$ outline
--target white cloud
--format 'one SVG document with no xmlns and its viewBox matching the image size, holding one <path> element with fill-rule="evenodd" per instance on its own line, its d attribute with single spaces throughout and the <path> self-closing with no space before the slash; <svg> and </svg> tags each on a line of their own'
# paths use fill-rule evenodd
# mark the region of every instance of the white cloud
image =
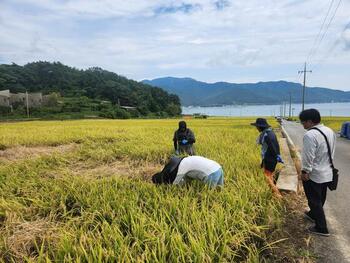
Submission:
<svg viewBox="0 0 350 263">
<path fill-rule="evenodd" d="M 201 80 L 230 81 L 268 80 L 286 78 L 296 72 L 305 60 L 323 20 L 330 1 L 311 0 L 307 1 L 293 0 L 288 1 L 266 0 L 239 1 L 219 0 L 131 0 L 127 1 L 115 0 L 2 0 L 0 4 L 0 53 L 1 63 L 15 62 L 21 64 L 41 59 L 51 61 L 58 60 L 69 65 L 84 68 L 91 66 L 99 66 L 136 79 L 152 78 L 156 76 L 184 74 Z M 323 61 L 326 70 L 328 62 L 337 68 L 347 67 L 350 56 L 350 36 L 349 29 L 344 29 L 349 22 L 350 3 L 344 0 L 327 34 L 312 62 Z M 335 76 L 331 88 L 347 88 L 346 76 L 339 76 L 339 82 Z M 322 87 L 322 81 L 328 85 L 327 74 L 315 73 L 321 75 L 314 83 Z"/>
</svg>

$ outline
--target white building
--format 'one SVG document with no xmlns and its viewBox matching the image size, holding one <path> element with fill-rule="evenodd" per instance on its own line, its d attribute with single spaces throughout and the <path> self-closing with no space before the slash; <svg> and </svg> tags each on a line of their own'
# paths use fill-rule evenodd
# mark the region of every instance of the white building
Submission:
<svg viewBox="0 0 350 263">
<path fill-rule="evenodd" d="M 41 92 L 35 93 L 27 93 L 29 94 L 23 93 L 12 93 L 11 94 L 9 90 L 4 90 L 0 91 L 0 106 L 5 106 L 9 107 L 14 105 L 15 104 L 20 105 L 27 106 L 27 102 L 29 107 L 38 107 L 42 106 L 43 102 L 43 96 Z M 28 98 L 28 103 L 27 101 Z"/>
</svg>

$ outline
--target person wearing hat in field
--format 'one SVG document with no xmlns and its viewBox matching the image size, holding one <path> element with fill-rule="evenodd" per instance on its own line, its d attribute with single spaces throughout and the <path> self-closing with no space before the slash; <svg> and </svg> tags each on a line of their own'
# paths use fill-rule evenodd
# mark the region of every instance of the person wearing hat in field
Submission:
<svg viewBox="0 0 350 263">
<path fill-rule="evenodd" d="M 195 151 L 194 147 L 195 139 L 194 133 L 188 128 L 187 129 L 187 125 L 185 121 L 180 121 L 178 130 L 175 131 L 173 139 L 175 151 L 176 154 L 181 154 L 185 153 L 189 155 L 195 155 Z"/>
<path fill-rule="evenodd" d="M 210 186 L 210 187 L 223 186 L 224 174 L 221 165 L 214 161 L 201 156 L 190 156 L 182 158 L 181 157 L 173 156 L 170 160 L 164 167 L 162 171 L 153 175 L 152 178 L 152 182 L 156 184 L 169 184 L 182 185 L 189 181 L 194 180 L 198 180 Z"/>
<path fill-rule="evenodd" d="M 257 118 L 255 122 L 250 124 L 255 126 L 260 133 L 257 139 L 257 144 L 261 145 L 261 152 L 262 160 L 261 167 L 264 168 L 264 174 L 269 185 L 274 193 L 278 197 L 282 197 L 281 193 L 276 186 L 274 182 L 274 173 L 277 163 L 279 162 L 283 163 L 283 161 L 280 154 L 280 150 L 278 141 L 276 136 L 269 124 L 268 124 L 266 119 L 262 118 Z"/>
</svg>

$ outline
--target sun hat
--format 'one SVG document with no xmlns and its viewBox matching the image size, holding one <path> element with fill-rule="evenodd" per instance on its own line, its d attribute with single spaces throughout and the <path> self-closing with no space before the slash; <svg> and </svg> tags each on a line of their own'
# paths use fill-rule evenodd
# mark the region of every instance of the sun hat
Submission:
<svg viewBox="0 0 350 263">
<path fill-rule="evenodd" d="M 270 127 L 270 125 L 268 124 L 266 119 L 264 118 L 257 118 L 255 122 L 250 124 L 257 127 L 266 128 Z"/>
</svg>

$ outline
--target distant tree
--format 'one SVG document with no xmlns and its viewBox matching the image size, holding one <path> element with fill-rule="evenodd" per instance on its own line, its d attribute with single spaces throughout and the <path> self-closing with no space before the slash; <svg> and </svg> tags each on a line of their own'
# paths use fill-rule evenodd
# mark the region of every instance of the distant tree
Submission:
<svg viewBox="0 0 350 263">
<path fill-rule="evenodd" d="M 54 93 L 49 94 L 47 99 L 46 104 L 45 106 L 52 107 L 54 107 L 58 105 L 58 101 L 60 96 L 60 94 L 56 92 L 52 92 Z"/>
<path fill-rule="evenodd" d="M 27 91 L 32 92 L 41 92 L 44 94 L 48 94 L 52 93 L 61 94 L 63 98 L 68 98 L 61 107 L 62 112 L 81 112 L 98 108 L 100 104 L 93 100 L 105 101 L 109 101 L 114 105 L 119 103 L 122 106 L 132 106 L 137 109 L 131 113 L 126 111 L 118 112 L 119 116 L 125 116 L 123 117 L 155 114 L 161 115 L 165 113 L 171 116 L 177 115 L 181 113 L 180 99 L 175 95 L 169 94 L 164 90 L 131 80 L 124 77 L 97 67 L 93 67 L 86 70 L 80 70 L 66 66 L 59 62 L 52 63 L 43 61 L 39 61 L 20 66 L 15 64 L 7 65 L 4 64 L 0 65 L 0 90 L 7 89 L 14 93 Z M 50 103 L 54 104 L 58 101 L 53 98 Z M 116 110 L 113 110 L 117 114 Z"/>
</svg>

